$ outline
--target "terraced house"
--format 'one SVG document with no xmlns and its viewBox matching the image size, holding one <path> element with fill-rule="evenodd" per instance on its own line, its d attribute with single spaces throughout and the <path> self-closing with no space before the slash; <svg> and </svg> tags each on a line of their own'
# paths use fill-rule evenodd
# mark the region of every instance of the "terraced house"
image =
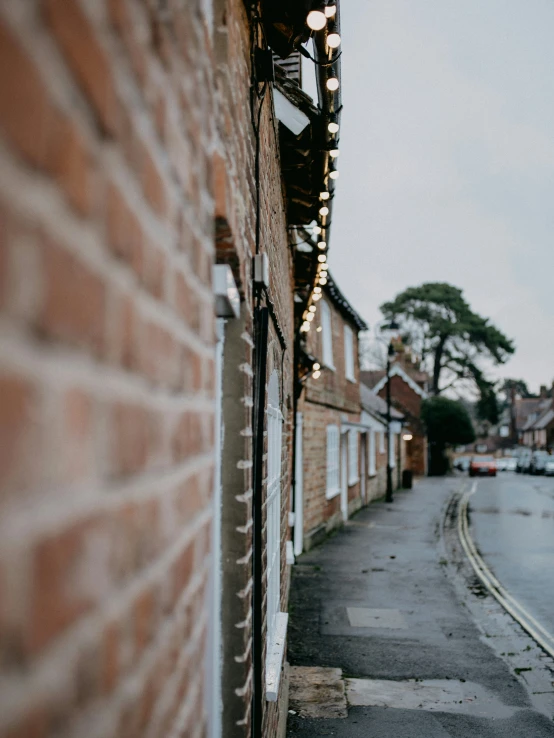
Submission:
<svg viewBox="0 0 554 738">
<path fill-rule="evenodd" d="M 299 382 L 308 370 L 306 343 L 320 283 L 325 283 L 340 123 L 339 3 L 320 8 L 308 0 L 246 4 L 240 0 L 7 0 L 0 5 L 0 505 L 0 737 L 211 738 L 282 735 L 286 713 L 286 639 L 294 427 Z M 318 101 L 302 92 L 299 45 L 312 38 Z"/>
</svg>

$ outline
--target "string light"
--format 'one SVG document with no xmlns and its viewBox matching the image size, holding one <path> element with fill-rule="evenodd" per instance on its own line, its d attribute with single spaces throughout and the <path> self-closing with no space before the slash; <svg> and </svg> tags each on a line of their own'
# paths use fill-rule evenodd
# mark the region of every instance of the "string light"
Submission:
<svg viewBox="0 0 554 738">
<path fill-rule="evenodd" d="M 332 33 L 327 36 L 327 43 L 330 48 L 335 49 L 339 47 L 341 42 L 340 34 L 336 33 Z"/>
<path fill-rule="evenodd" d="M 315 313 L 317 308 L 316 307 L 315 305 L 310 305 L 309 310 L 311 313 Z"/>
<path fill-rule="evenodd" d="M 339 125 L 335 122 L 330 122 L 328 125 L 328 131 L 333 134 L 337 133 L 339 130 Z"/>
<path fill-rule="evenodd" d="M 308 26 L 312 30 L 317 31 L 321 30 L 326 26 L 327 20 L 326 13 L 319 10 L 313 10 L 308 13 L 306 21 Z"/>
<path fill-rule="evenodd" d="M 327 191 L 320 193 L 320 199 L 324 200 L 328 200 L 330 197 L 330 193 Z"/>
<path fill-rule="evenodd" d="M 319 280 L 319 284 L 322 285 L 328 284 L 327 283 L 327 279 L 325 277 L 321 277 Z"/>
<path fill-rule="evenodd" d="M 322 250 L 326 249 L 327 245 L 325 241 L 321 241 L 319 242 L 318 243 L 318 248 Z"/>
<path fill-rule="evenodd" d="M 319 363 L 315 362 L 312 367 L 313 370 L 315 371 L 319 371 L 321 367 Z"/>
<path fill-rule="evenodd" d="M 314 313 L 308 313 L 306 316 L 306 321 L 310 322 L 314 320 L 315 316 Z"/>
<path fill-rule="evenodd" d="M 327 18 L 333 17 L 336 13 L 336 5 L 329 5 L 325 7 L 325 11 L 324 11 Z"/>
<path fill-rule="evenodd" d="M 339 86 L 339 82 L 338 78 L 334 77 L 332 77 L 327 80 L 326 85 L 327 89 L 330 91 L 334 91 L 338 90 Z"/>
<path fill-rule="evenodd" d="M 322 295 L 320 294 L 314 293 L 312 297 L 312 300 L 315 302 L 319 301 L 321 299 Z"/>
<path fill-rule="evenodd" d="M 323 216 L 327 216 L 329 213 L 329 208 L 326 206 L 322 206 L 319 211 L 320 215 Z"/>
<path fill-rule="evenodd" d="M 318 257 L 318 261 L 322 263 L 325 262 L 327 258 L 325 254 L 320 254 Z"/>
<path fill-rule="evenodd" d="M 318 379 L 321 375 L 321 371 L 319 370 L 315 370 L 313 373 L 313 377 L 314 379 Z"/>
<path fill-rule="evenodd" d="M 339 172 L 336 170 L 334 170 L 329 173 L 329 177 L 334 180 L 338 179 L 339 177 Z"/>
<path fill-rule="evenodd" d="M 316 332 L 322 332 L 322 326 L 318 326 L 318 329 L 317 327 Z"/>
<path fill-rule="evenodd" d="M 333 159 L 338 157 L 340 152 L 339 149 L 333 149 L 328 152 Z"/>
<path fill-rule="evenodd" d="M 310 328 L 310 323 L 306 321 L 304 321 L 301 326 L 301 329 L 299 329 L 303 332 L 308 332 Z"/>
<path fill-rule="evenodd" d="M 318 294 L 322 292 L 321 287 L 316 286 L 314 289 L 314 293 Z"/>
<path fill-rule="evenodd" d="M 315 235 L 317 235 L 321 234 L 322 230 L 320 226 L 316 225 L 314 225 L 312 230 Z"/>
</svg>

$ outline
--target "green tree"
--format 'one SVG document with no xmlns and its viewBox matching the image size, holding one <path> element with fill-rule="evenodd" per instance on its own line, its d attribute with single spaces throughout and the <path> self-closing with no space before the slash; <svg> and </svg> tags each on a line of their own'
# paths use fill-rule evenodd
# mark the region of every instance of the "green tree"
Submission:
<svg viewBox="0 0 554 738">
<path fill-rule="evenodd" d="M 426 427 L 430 449 L 430 456 L 429 475 L 435 475 L 444 474 L 448 467 L 448 463 L 445 451 L 448 446 L 472 443 L 475 439 L 475 433 L 469 413 L 461 402 L 440 396 L 434 396 L 422 402 L 422 419 Z"/>
<path fill-rule="evenodd" d="M 428 367 L 432 378 L 431 393 L 437 395 L 463 381 L 469 381 L 478 392 L 482 401 L 481 410 L 492 413 L 487 419 L 493 422 L 497 408 L 490 395 L 494 392 L 493 384 L 486 378 L 480 365 L 483 360 L 491 362 L 496 365 L 504 364 L 515 349 L 513 342 L 488 320 L 474 312 L 464 298 L 461 290 L 447 283 L 436 282 L 409 288 L 397 295 L 395 299 L 382 305 L 381 310 L 388 321 L 395 320 L 400 323 L 404 341 L 412 345 L 413 350 L 421 355 L 423 365 Z"/>
</svg>

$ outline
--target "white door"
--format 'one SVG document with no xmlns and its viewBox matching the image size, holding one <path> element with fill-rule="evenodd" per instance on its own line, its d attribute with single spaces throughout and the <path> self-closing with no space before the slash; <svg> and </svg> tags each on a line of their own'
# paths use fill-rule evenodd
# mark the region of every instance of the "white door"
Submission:
<svg viewBox="0 0 554 738">
<path fill-rule="evenodd" d="M 345 522 L 348 518 L 348 457 L 347 453 L 348 439 L 348 434 L 344 432 L 341 435 L 341 511 Z"/>
<path fill-rule="evenodd" d="M 296 417 L 295 465 L 295 497 L 294 512 L 294 552 L 295 556 L 299 556 L 303 550 L 303 453 L 303 420 L 302 413 L 297 412 Z"/>
</svg>

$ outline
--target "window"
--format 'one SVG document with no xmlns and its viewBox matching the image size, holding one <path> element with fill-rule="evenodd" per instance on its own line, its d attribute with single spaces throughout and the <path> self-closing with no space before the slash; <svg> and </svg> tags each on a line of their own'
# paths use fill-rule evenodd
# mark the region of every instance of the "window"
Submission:
<svg viewBox="0 0 554 738">
<path fill-rule="evenodd" d="M 321 305 L 322 344 L 322 359 L 325 366 L 334 370 L 332 342 L 332 321 L 330 308 L 326 302 L 322 300 Z"/>
<path fill-rule="evenodd" d="M 327 474 L 326 497 L 329 499 L 334 497 L 340 492 L 340 478 L 339 474 L 340 466 L 340 437 L 338 425 L 328 425 L 326 442 L 327 458 L 326 467 Z"/>
<path fill-rule="evenodd" d="M 368 476 L 376 476 L 376 447 L 375 430 L 370 429 L 368 435 L 368 457 L 369 461 L 368 466 Z"/>
<path fill-rule="evenodd" d="M 348 325 L 344 325 L 344 343 L 345 365 L 345 378 L 353 382 L 356 382 L 354 366 L 354 352 L 353 331 Z"/>
<path fill-rule="evenodd" d="M 385 451 L 385 431 L 381 431 L 379 435 L 380 436 L 379 447 L 379 453 L 384 455 Z"/>
<path fill-rule="evenodd" d="M 358 432 L 352 429 L 348 431 L 348 484 L 351 485 L 355 484 L 359 481 L 358 462 Z"/>
<path fill-rule="evenodd" d="M 279 406 L 279 386 L 277 372 L 273 372 L 270 379 L 268 391 L 267 422 L 267 492 L 266 515 L 267 575 L 267 635 L 268 645 L 273 642 L 275 633 L 276 619 L 280 609 L 280 553 L 281 469 L 282 431 L 283 418 Z"/>
</svg>

